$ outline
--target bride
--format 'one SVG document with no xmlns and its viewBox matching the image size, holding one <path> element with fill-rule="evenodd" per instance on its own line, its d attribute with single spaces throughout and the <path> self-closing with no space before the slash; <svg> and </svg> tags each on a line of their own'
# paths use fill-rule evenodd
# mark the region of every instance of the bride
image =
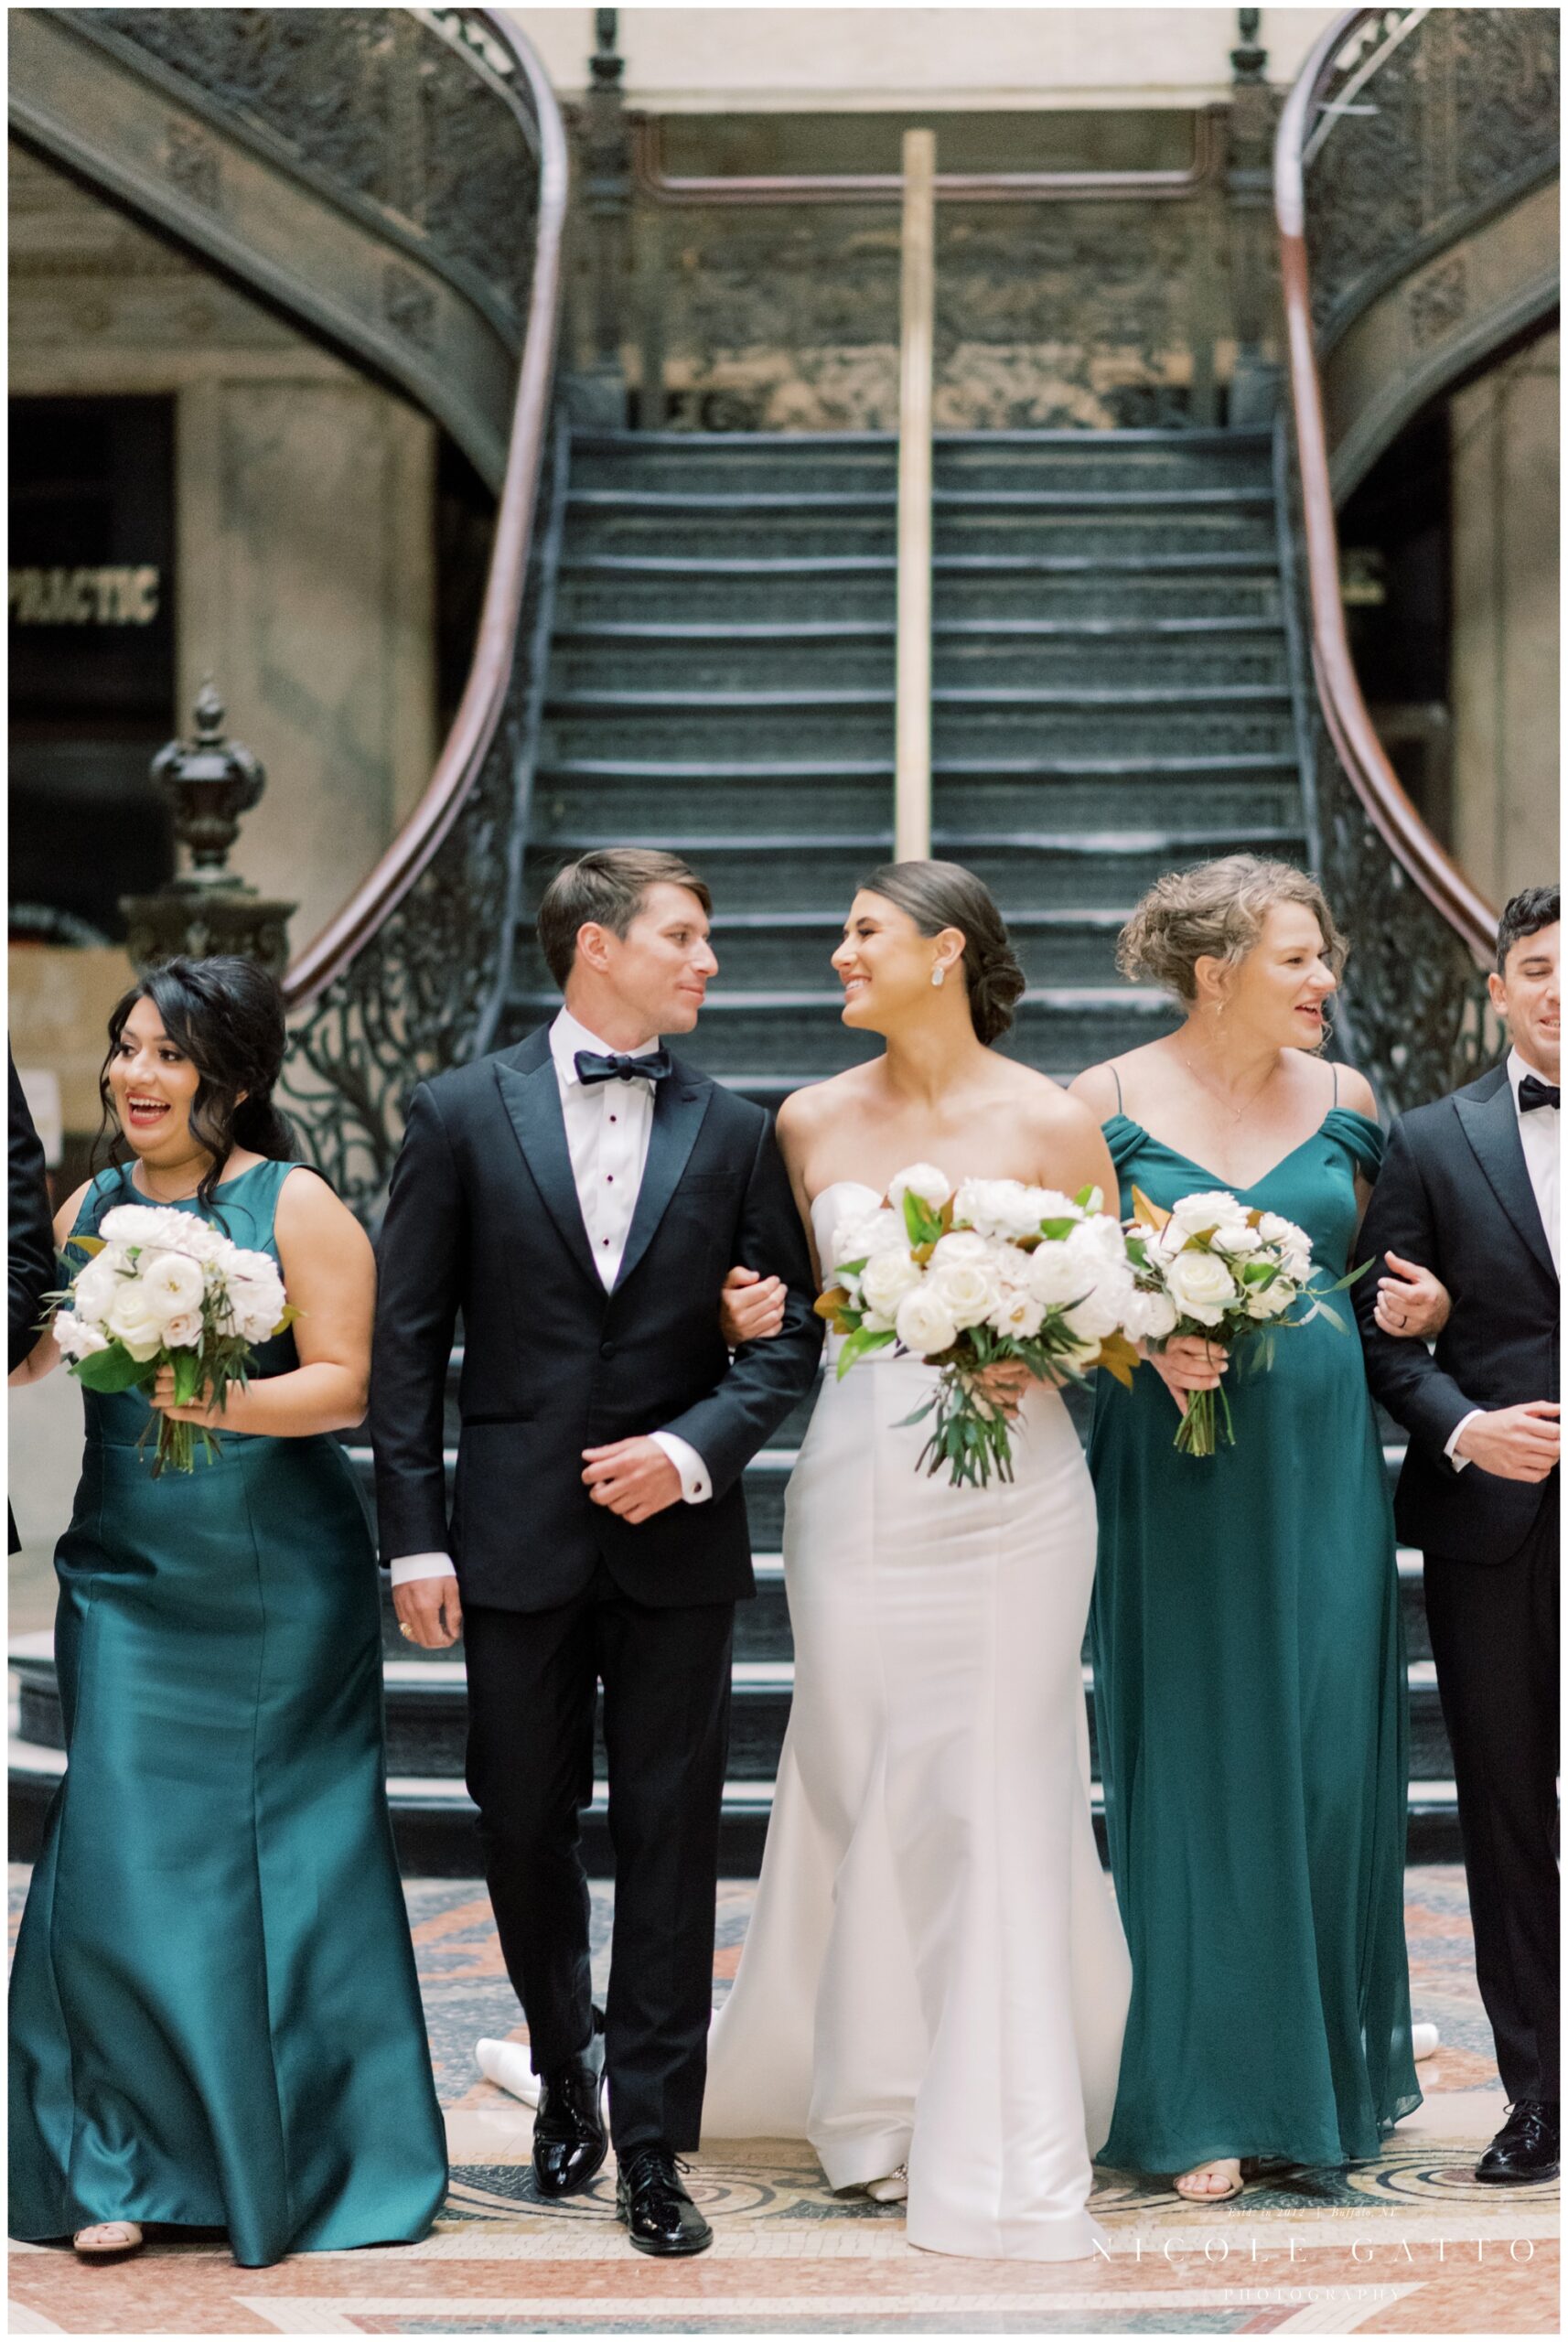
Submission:
<svg viewBox="0 0 1568 2342">
<path fill-rule="evenodd" d="M 916 1473 L 927 1426 L 905 1424 L 934 1378 L 918 1360 L 885 1354 L 836 1382 L 831 1367 L 788 1491 L 784 1546 L 797 1676 L 757 1896 L 735 1986 L 712 2035 L 703 2136 L 808 2138 L 832 2187 L 908 2197 L 908 2240 L 937 2252 L 1047 2261 L 1089 2256 L 1100 2233 L 1090 2216 L 1090 2157 L 1109 2132 L 1129 1989 L 1127 1952 L 1093 1840 L 1080 1652 L 1095 1563 L 1095 1499 L 1060 1393 L 1015 1368 L 993 1370 L 991 1395 L 1013 1410 L 1015 1481 L 977 1491 Z M 1025 981 L 990 893 L 961 866 L 929 861 L 884 867 L 856 894 L 833 964 L 844 987 L 843 1022 L 885 1037 L 886 1053 L 786 1101 L 778 1131 L 820 1270 L 831 1268 L 840 1225 L 874 1209 L 897 1170 L 925 1160 L 945 1172 L 1116 1194 L 1115 1174 L 1095 1120 L 1048 1080 L 995 1053 Z"/>
</svg>

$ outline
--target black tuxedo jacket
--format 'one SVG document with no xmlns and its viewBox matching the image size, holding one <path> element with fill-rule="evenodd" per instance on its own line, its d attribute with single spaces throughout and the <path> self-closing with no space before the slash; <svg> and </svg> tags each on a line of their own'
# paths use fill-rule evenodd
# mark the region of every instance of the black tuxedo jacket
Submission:
<svg viewBox="0 0 1568 2342">
<path fill-rule="evenodd" d="M 1399 1532 L 1404 1542 L 1444 1556 L 1499 1563 L 1519 1552 L 1557 1479 L 1531 1485 L 1488 1475 L 1473 1463 L 1457 1472 L 1443 1451 L 1466 1413 L 1559 1397 L 1560 1288 L 1520 1144 L 1517 1113 L 1505 1064 L 1454 1095 L 1410 1112 L 1396 1123 L 1360 1234 L 1357 1257 L 1375 1264 L 1353 1289 L 1372 1391 L 1411 1436 L 1394 1504 Z M 1373 1322 L 1378 1276 L 1388 1250 L 1434 1270 L 1451 1292 L 1452 1314 L 1435 1346 L 1383 1335 Z"/>
<path fill-rule="evenodd" d="M 601 1558 L 625 1594 L 653 1607 L 711 1604 L 754 1592 L 741 1473 L 812 1381 L 822 1344 L 807 1246 L 768 1116 L 679 1060 L 656 1092 L 646 1167 L 618 1276 L 607 1293 L 591 1252 L 574 1178 L 547 1030 L 510 1050 L 442 1075 L 414 1092 L 381 1232 L 371 1407 L 382 1558 L 449 1550 L 467 1600 L 519 1612 L 553 1607 L 584 1589 Z M 592 1502 L 582 1482 L 583 1449 L 659 1429 L 688 1440 L 707 1466 L 714 1495 L 699 1507 L 678 1503 L 635 1527 Z M 783 1278 L 789 1291 L 781 1334 L 728 1355 L 717 1319 L 723 1278 L 736 1261 Z M 455 1508 L 448 1526 L 442 1450 L 444 1383 L 458 1311 L 465 1332 Z"/>
</svg>

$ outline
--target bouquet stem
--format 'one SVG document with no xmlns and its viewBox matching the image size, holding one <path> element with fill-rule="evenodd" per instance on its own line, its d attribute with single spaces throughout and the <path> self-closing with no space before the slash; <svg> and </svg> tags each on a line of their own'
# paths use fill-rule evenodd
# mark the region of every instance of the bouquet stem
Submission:
<svg viewBox="0 0 1568 2342">
<path fill-rule="evenodd" d="M 1235 1445 L 1231 1412 L 1222 1383 L 1217 1389 L 1190 1391 L 1187 1393 L 1183 1414 L 1174 1443 L 1178 1451 L 1197 1457 L 1213 1457 L 1219 1446 Z"/>
</svg>

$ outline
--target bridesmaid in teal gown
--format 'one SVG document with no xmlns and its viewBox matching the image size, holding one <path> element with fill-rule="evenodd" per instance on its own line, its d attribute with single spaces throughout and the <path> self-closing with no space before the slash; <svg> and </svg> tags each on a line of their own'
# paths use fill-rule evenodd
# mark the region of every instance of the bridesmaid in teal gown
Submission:
<svg viewBox="0 0 1568 2342">
<path fill-rule="evenodd" d="M 1178 2192 L 1207 2201 L 1240 2192 L 1244 2157 L 1327 2166 L 1373 2155 L 1385 2132 L 1421 2102 L 1412 2061 L 1402 1894 L 1408 1778 L 1404 1656 L 1391 1512 L 1360 1349 L 1347 1306 L 1343 1333 L 1323 1319 L 1280 1334 L 1271 1370 L 1251 1371 L 1244 1347 L 1224 1373 L 1236 1444 L 1202 1461 L 1175 1449 L 1180 1391 L 1219 1379 L 1197 1343 L 1174 1344 L 1126 1389 L 1098 1377 L 1090 1458 L 1101 1519 L 1091 1628 L 1098 1743 L 1112 1867 L 1133 1960 L 1133 1984 L 1113 2126 L 1101 2160 L 1121 2168 L 1178 2175 Z M 1101 1116 L 1130 1218 L 1134 1186 L 1163 1209 L 1192 1192 L 1223 1187 L 1305 1228 L 1324 1284 L 1343 1274 L 1383 1143 L 1361 1076 L 1313 1058 L 1343 952 L 1320 891 L 1298 871 L 1240 856 L 1160 882 L 1123 933 L 1121 965 L 1170 984 L 1187 1015 L 1178 1032 L 1082 1076 L 1074 1087 Z"/>
<path fill-rule="evenodd" d="M 91 1233 L 110 1207 L 136 1199 L 207 1214 L 240 1245 L 277 1254 L 301 1322 L 260 1348 L 252 1390 L 232 1399 L 218 1461 L 154 1478 L 139 1442 L 153 1418 L 143 1394 L 86 1394 L 87 1445 L 72 1520 L 59 1545 L 56 1649 L 69 1755 L 22 1920 L 11 1986 L 10 2234 L 27 2240 L 76 2238 L 81 2251 L 134 2251 L 145 2222 L 226 2231 L 237 2262 L 424 2236 L 445 2197 L 446 2152 L 385 1799 L 377 1583 L 372 1548 L 349 1463 L 330 1434 L 362 1412 L 374 1274 L 367 1240 L 323 1181 L 285 1158 L 291 1133 L 268 1103 L 285 1038 L 276 987 L 246 962 L 217 960 L 158 970 L 114 1012 L 105 1086 L 134 1162 L 101 1174 L 61 1210 L 59 1235 Z M 48 1336 L 27 1364 L 36 1375 L 58 1356 Z"/>
</svg>

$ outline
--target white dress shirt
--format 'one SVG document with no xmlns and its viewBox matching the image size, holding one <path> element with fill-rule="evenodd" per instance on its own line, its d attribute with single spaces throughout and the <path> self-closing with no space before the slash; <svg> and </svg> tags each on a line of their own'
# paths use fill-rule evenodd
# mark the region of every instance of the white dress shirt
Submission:
<svg viewBox="0 0 1568 2342">
<path fill-rule="evenodd" d="M 650 1081 L 613 1080 L 585 1086 L 578 1077 L 575 1060 L 579 1051 L 618 1055 L 563 1007 L 551 1028 L 550 1044 L 560 1094 L 569 1154 L 585 1230 L 605 1287 L 612 1289 L 619 1271 L 647 1161 L 653 1118 L 654 1085 Z M 711 1480 L 703 1460 L 689 1443 L 665 1431 L 650 1434 L 678 1469 L 683 1501 L 701 1504 L 712 1496 Z M 414 1580 L 456 1574 L 450 1557 L 443 1552 L 399 1557 L 390 1563 L 393 1586 Z M 660 1045 L 652 1039 L 625 1056 L 651 1055 Z"/>
<path fill-rule="evenodd" d="M 1520 1083 L 1533 1071 L 1516 1049 L 1511 1049 L 1506 1063 L 1526 1166 L 1554 1267 L 1560 1269 L 1560 1112 L 1549 1106 L 1538 1106 L 1527 1114 L 1520 1111 L 1519 1097 Z M 1466 1468 L 1471 1459 L 1455 1454 L 1456 1444 L 1466 1425 L 1485 1411 L 1477 1409 L 1465 1416 L 1455 1429 L 1444 1449 L 1456 1472 Z"/>
</svg>

